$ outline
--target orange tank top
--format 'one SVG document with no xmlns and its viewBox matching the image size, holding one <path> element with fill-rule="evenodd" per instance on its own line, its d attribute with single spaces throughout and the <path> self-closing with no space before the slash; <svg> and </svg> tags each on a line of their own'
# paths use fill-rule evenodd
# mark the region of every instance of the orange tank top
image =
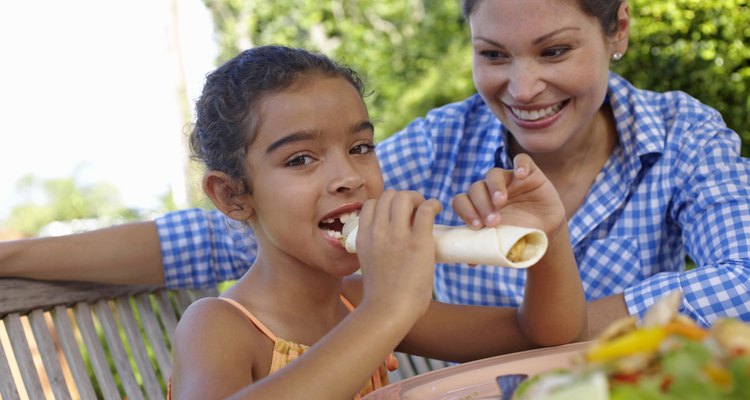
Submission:
<svg viewBox="0 0 750 400">
<path fill-rule="evenodd" d="M 232 305 L 244 314 L 257 328 L 274 342 L 273 354 L 269 374 L 273 373 L 292 362 L 307 350 L 309 346 L 279 338 L 274 334 L 248 310 L 235 300 L 227 298 L 220 297 L 218 298 Z M 389 382 L 387 370 L 393 371 L 398 368 L 398 361 L 393 354 L 389 354 L 385 362 L 373 373 L 368 381 L 354 398 L 356 400 L 367 394 L 388 384 Z M 343 295 L 339 295 L 342 301 L 351 312 L 355 307 Z M 168 395 L 168 399 L 171 399 L 171 385 L 169 385 Z"/>
</svg>

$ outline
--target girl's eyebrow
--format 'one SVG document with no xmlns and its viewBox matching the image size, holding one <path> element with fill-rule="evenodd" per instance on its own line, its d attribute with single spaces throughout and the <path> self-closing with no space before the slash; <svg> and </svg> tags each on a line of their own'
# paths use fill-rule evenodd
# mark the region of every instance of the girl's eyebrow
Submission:
<svg viewBox="0 0 750 400">
<path fill-rule="evenodd" d="M 571 30 L 581 30 L 577 27 L 564 27 L 559 29 L 552 31 L 537 38 L 531 44 L 536 45 L 564 31 Z M 498 42 L 481 36 L 475 36 L 474 39 L 475 40 L 483 41 L 489 44 L 497 47 L 504 48 L 504 46 Z"/>
<path fill-rule="evenodd" d="M 367 120 L 363 121 L 356 125 L 354 129 L 353 128 L 353 133 L 357 133 L 361 131 L 366 130 L 374 131 L 374 126 L 371 121 Z"/>
<path fill-rule="evenodd" d="M 314 131 L 297 131 L 283 137 L 271 143 L 266 150 L 266 155 L 285 145 L 296 142 L 308 140 L 311 140 L 320 135 L 320 132 Z M 355 124 L 352 130 L 352 133 L 356 133 L 367 130 L 374 131 L 374 125 L 368 120 Z"/>
<path fill-rule="evenodd" d="M 285 136 L 271 143 L 266 150 L 266 154 L 268 154 L 283 146 L 288 144 L 301 141 L 310 140 L 316 137 L 317 135 L 316 133 L 309 131 L 298 131 Z"/>
</svg>

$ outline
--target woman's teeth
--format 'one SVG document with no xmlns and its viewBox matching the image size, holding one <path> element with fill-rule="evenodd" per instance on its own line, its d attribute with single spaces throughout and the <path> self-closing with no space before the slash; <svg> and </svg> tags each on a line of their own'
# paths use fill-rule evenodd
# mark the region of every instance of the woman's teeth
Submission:
<svg viewBox="0 0 750 400">
<path fill-rule="evenodd" d="M 511 107 L 513 114 L 520 119 L 528 121 L 532 121 L 548 117 L 558 112 L 562 108 L 563 102 L 541 109 L 535 110 L 523 110 Z"/>
</svg>

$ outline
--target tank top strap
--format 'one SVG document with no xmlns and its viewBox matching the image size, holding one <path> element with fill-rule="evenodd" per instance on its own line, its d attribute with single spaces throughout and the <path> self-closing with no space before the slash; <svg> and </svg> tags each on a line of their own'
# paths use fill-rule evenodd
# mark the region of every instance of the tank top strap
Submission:
<svg viewBox="0 0 750 400">
<path fill-rule="evenodd" d="M 355 308 L 355 307 L 341 292 L 340 297 L 340 298 L 342 302 L 347 308 L 350 312 L 354 310 Z"/>
<path fill-rule="evenodd" d="M 270 339 L 275 343 L 277 342 L 278 338 L 259 320 L 248 310 L 242 305 L 238 302 L 230 298 L 218 297 L 218 299 L 222 300 L 232 305 L 244 314 L 256 327 Z"/>
</svg>

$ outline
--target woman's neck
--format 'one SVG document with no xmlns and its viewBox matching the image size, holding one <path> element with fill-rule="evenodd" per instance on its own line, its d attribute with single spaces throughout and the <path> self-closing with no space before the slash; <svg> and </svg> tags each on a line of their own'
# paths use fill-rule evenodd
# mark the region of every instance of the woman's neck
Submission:
<svg viewBox="0 0 750 400">
<path fill-rule="evenodd" d="M 580 206 L 599 173 L 608 159 L 618 141 L 614 119 L 609 107 L 605 105 L 595 115 L 584 130 L 578 133 L 556 151 L 542 154 L 528 153 L 556 188 L 565 207 L 569 219 Z M 512 156 L 523 150 L 511 136 L 510 147 Z"/>
</svg>

